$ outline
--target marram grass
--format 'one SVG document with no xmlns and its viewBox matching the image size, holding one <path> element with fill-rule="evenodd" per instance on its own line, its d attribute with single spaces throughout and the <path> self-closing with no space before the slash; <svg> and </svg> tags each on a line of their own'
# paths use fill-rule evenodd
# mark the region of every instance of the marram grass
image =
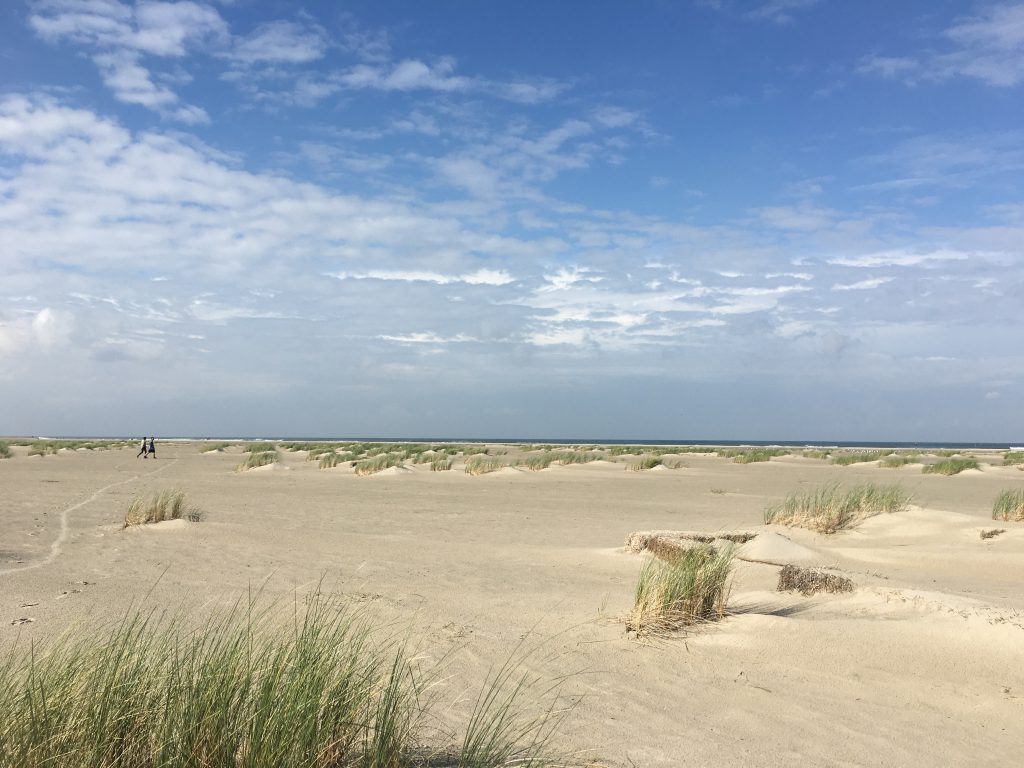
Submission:
<svg viewBox="0 0 1024 768">
<path fill-rule="evenodd" d="M 873 451 L 851 452 L 836 453 L 832 456 L 832 464 L 840 466 L 847 466 L 856 463 L 875 462 L 890 454 L 890 452 L 886 450 L 877 450 Z"/>
<path fill-rule="evenodd" d="M 12 454 L 9 444 L 6 442 L 0 442 L 0 459 L 4 459 L 11 458 Z"/>
<path fill-rule="evenodd" d="M 1024 522 L 1024 488 L 1001 491 L 994 502 L 992 517 L 999 520 Z"/>
<path fill-rule="evenodd" d="M 445 458 L 435 458 L 430 463 L 430 469 L 432 472 L 445 471 L 451 470 L 453 462 L 451 458 L 443 457 Z"/>
<path fill-rule="evenodd" d="M 974 459 L 964 459 L 948 458 L 931 464 L 925 465 L 922 470 L 923 473 L 931 474 L 954 475 L 968 469 L 979 469 L 978 462 Z"/>
<path fill-rule="evenodd" d="M 764 523 L 807 528 L 821 533 L 830 534 L 849 527 L 866 518 L 882 513 L 891 513 L 905 510 L 911 499 L 910 494 L 897 485 L 883 486 L 868 484 L 846 488 L 833 483 L 813 489 L 791 493 L 783 502 L 770 505 L 764 510 Z"/>
<path fill-rule="evenodd" d="M 276 450 L 272 448 L 270 451 L 264 450 L 249 452 L 245 461 L 238 465 L 237 470 L 242 471 L 276 463 L 278 460 L 279 456 Z"/>
<path fill-rule="evenodd" d="M 249 600 L 196 626 L 180 616 L 133 612 L 109 628 L 85 627 L 51 642 L 13 648 L 0 659 L 0 765 L 28 768 L 87 766 L 91 768 L 168 768 L 181 766 L 219 768 L 392 768 L 435 765 L 493 768 L 500 766 L 553 766 L 556 759 L 547 756 L 559 720 L 553 704 L 532 715 L 534 689 L 514 658 L 483 683 L 462 733 L 425 727 L 435 721 L 430 672 L 423 672 L 400 644 L 380 644 L 367 621 L 315 594 L 304 609 L 293 609 L 286 618 Z M 431 747 L 427 735 L 441 742 Z"/>
<path fill-rule="evenodd" d="M 183 491 L 175 489 L 157 491 L 149 496 L 140 495 L 132 499 L 125 514 L 123 528 L 150 523 L 155 523 L 187 517 L 191 521 L 197 522 L 202 519 L 203 513 L 197 508 L 186 504 L 185 495 Z"/>
<path fill-rule="evenodd" d="M 475 476 L 494 472 L 506 466 L 504 462 L 500 459 L 493 459 L 482 456 L 475 456 L 466 461 L 464 472 Z"/>
<path fill-rule="evenodd" d="M 715 620 L 724 616 L 731 586 L 734 552 L 732 544 L 717 550 L 713 545 L 701 545 L 681 550 L 678 555 L 665 561 L 650 557 L 642 566 L 635 591 L 634 606 L 627 623 L 627 631 L 634 631 L 639 636 L 664 634 L 692 625 Z"/>
<path fill-rule="evenodd" d="M 1009 451 L 1003 454 L 1003 466 L 1021 465 L 1024 464 L 1024 451 Z"/>
<path fill-rule="evenodd" d="M 355 464 L 355 474 L 358 476 L 364 476 L 371 475 L 391 467 L 398 467 L 403 466 L 403 455 L 395 453 L 381 453 L 360 461 Z"/>
<path fill-rule="evenodd" d="M 653 456 L 648 456 L 639 460 L 639 461 L 628 464 L 626 468 L 629 471 L 637 472 L 650 470 L 663 464 L 663 460 L 659 457 Z"/>
</svg>

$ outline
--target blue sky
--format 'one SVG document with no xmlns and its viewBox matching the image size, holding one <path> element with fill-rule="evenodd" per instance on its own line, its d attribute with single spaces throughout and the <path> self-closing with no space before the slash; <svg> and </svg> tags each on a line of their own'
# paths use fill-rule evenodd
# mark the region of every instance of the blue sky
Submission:
<svg viewBox="0 0 1024 768">
<path fill-rule="evenodd" d="M 0 433 L 90 433 L 499 436 L 591 438 L 1022 441 L 1024 431 L 1024 2 L 799 0 L 667 2 L 122 2 L 118 0 L 39 0 L 0 7 Z"/>
</svg>

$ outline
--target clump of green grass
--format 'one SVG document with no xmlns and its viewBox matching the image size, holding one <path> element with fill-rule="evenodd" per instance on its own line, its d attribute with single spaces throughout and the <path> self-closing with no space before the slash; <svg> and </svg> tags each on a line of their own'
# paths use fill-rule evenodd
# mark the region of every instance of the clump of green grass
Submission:
<svg viewBox="0 0 1024 768">
<path fill-rule="evenodd" d="M 497 471 L 507 465 L 500 459 L 493 459 L 482 456 L 474 456 L 466 462 L 464 471 L 469 474 L 476 476 Z"/>
<path fill-rule="evenodd" d="M 264 451 L 250 452 L 245 461 L 238 465 L 237 470 L 242 471 L 275 463 L 279 460 L 279 455 L 275 449 L 270 451 Z"/>
<path fill-rule="evenodd" d="M 871 484 L 860 485 L 847 489 L 835 484 L 829 484 L 815 489 L 793 492 L 782 502 L 770 505 L 764 510 L 764 523 L 775 524 L 806 528 L 830 535 L 867 518 L 882 513 L 891 513 L 906 510 L 912 496 L 898 485 L 882 486 Z"/>
<path fill-rule="evenodd" d="M 340 464 L 344 463 L 345 459 L 344 457 L 333 451 L 322 454 L 319 457 L 318 465 L 319 469 L 329 469 L 337 467 Z"/>
<path fill-rule="evenodd" d="M 551 452 L 545 452 L 537 456 L 531 456 L 516 462 L 516 466 L 521 466 L 532 471 L 539 471 L 548 468 L 555 460 L 555 454 Z"/>
<path fill-rule="evenodd" d="M 679 551 L 678 555 L 664 561 L 652 557 L 644 563 L 637 582 L 633 610 L 627 622 L 627 631 L 636 632 L 638 636 L 663 634 L 688 626 L 718 619 L 724 616 L 731 585 L 730 581 L 733 565 L 734 549 L 731 545 L 718 549 L 711 545 L 701 545 Z"/>
<path fill-rule="evenodd" d="M 585 464 L 603 459 L 603 455 L 595 452 L 585 451 L 565 451 L 554 453 L 553 456 L 554 460 L 564 465 Z"/>
<path fill-rule="evenodd" d="M 251 442 L 242 449 L 242 450 L 248 454 L 267 454 L 278 451 L 278 447 L 271 442 Z"/>
<path fill-rule="evenodd" d="M 439 746 L 424 744 L 425 722 L 433 722 L 430 671 L 424 672 L 400 645 L 380 643 L 366 618 L 317 595 L 285 616 L 249 601 L 203 622 L 198 629 L 185 616 L 132 612 L 109 628 L 91 627 L 50 642 L 4 651 L 0 667 L 0 764 L 12 766 L 89 766 L 93 768 L 176 766 L 247 766 L 251 768 L 403 768 L 437 764 L 446 744 L 457 743 L 455 732 L 438 733 Z M 520 677 L 514 660 L 483 681 L 461 744 L 443 765 L 474 766 L 553 766 L 556 759 L 544 756 L 559 720 L 552 701 L 548 716 L 529 716 L 530 680 Z"/>
<path fill-rule="evenodd" d="M 1024 489 L 1018 488 L 1019 489 L 1005 490 L 1001 491 L 997 497 L 993 505 L 993 509 L 992 518 L 1007 521 L 1024 521 Z"/>
<path fill-rule="evenodd" d="M 880 467 L 885 468 L 899 468 L 914 462 L 911 457 L 900 455 L 894 455 L 892 456 L 887 456 L 881 460 Z"/>
<path fill-rule="evenodd" d="M 968 469 L 979 469 L 978 461 L 974 459 L 945 459 L 934 463 L 926 465 L 922 468 L 922 473 L 933 474 L 940 474 L 949 476 L 957 474 Z"/>
<path fill-rule="evenodd" d="M 31 444 L 28 452 L 28 456 L 33 456 L 35 455 L 44 456 L 52 454 L 56 454 L 59 449 L 56 444 L 48 442 L 36 442 Z"/>
<path fill-rule="evenodd" d="M 201 453 L 221 452 L 230 446 L 230 443 L 222 442 L 220 443 L 210 444 L 204 445 L 201 449 Z"/>
<path fill-rule="evenodd" d="M 646 471 L 662 465 L 663 461 L 660 457 L 652 456 L 648 456 L 641 459 L 640 461 L 628 464 L 626 469 L 633 472 Z"/>
<path fill-rule="evenodd" d="M 780 456 L 789 455 L 791 450 L 783 448 L 740 448 L 736 449 L 721 449 L 716 452 L 719 456 L 725 458 L 731 458 L 733 462 L 743 464 L 768 461 L 772 458 Z"/>
<path fill-rule="evenodd" d="M 1024 451 L 1006 451 L 1003 456 L 1003 465 L 1008 466 L 1024 464 Z"/>
<path fill-rule="evenodd" d="M 364 476 L 371 475 L 391 467 L 398 467 L 403 466 L 403 459 L 401 454 L 393 453 L 380 454 L 358 461 L 354 464 L 356 476 Z"/>
<path fill-rule="evenodd" d="M 137 496 L 130 502 L 124 517 L 124 528 L 151 523 L 157 523 L 167 520 L 179 519 L 185 517 L 191 521 L 196 522 L 202 519 L 203 513 L 199 509 L 186 504 L 184 491 L 176 489 L 158 491 L 149 496 Z"/>
<path fill-rule="evenodd" d="M 891 452 L 884 450 L 875 450 L 877 451 L 846 452 L 835 454 L 832 458 L 832 464 L 840 466 L 847 466 L 851 464 L 877 461 L 888 455 Z"/>
<path fill-rule="evenodd" d="M 0 442 L 0 459 L 4 459 L 11 458 L 12 454 L 9 444 L 6 442 Z"/>
<path fill-rule="evenodd" d="M 803 457 L 822 460 L 829 458 L 831 454 L 831 452 L 827 450 L 809 449 L 805 449 L 800 452 Z"/>
<path fill-rule="evenodd" d="M 445 457 L 443 458 L 439 458 L 433 459 L 430 463 L 430 470 L 433 472 L 452 470 L 453 461 L 451 458 Z"/>
</svg>

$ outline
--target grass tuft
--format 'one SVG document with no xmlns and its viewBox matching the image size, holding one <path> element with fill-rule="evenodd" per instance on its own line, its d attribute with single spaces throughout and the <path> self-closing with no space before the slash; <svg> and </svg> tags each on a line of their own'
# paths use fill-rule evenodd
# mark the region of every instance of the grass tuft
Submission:
<svg viewBox="0 0 1024 768">
<path fill-rule="evenodd" d="M 957 474 L 968 469 L 979 469 L 978 462 L 974 459 L 958 459 L 950 458 L 923 466 L 922 472 L 928 474 L 939 474 L 949 476 Z"/>
<path fill-rule="evenodd" d="M 805 596 L 811 596 L 820 592 L 835 593 L 852 592 L 854 588 L 853 582 L 849 578 L 815 569 L 799 567 L 788 563 L 782 567 L 777 585 L 777 591 L 796 591 Z"/>
<path fill-rule="evenodd" d="M 637 472 L 650 470 L 663 464 L 661 457 L 652 456 L 648 456 L 641 459 L 640 461 L 628 464 L 626 468 L 629 471 Z"/>
<path fill-rule="evenodd" d="M 914 462 L 914 458 L 902 455 L 894 455 L 892 456 L 887 456 L 881 460 L 880 467 L 893 469 L 902 467 Z"/>
<path fill-rule="evenodd" d="M 1024 489 L 1008 489 L 1000 492 L 993 505 L 993 509 L 992 518 L 1007 521 L 1024 521 Z"/>
<path fill-rule="evenodd" d="M 333 451 L 319 454 L 318 469 L 330 469 L 344 463 L 351 458 L 349 454 L 343 455 L 337 453 Z"/>
<path fill-rule="evenodd" d="M 231 445 L 230 443 L 222 442 L 221 443 L 209 444 L 202 447 L 200 453 L 222 452 Z"/>
<path fill-rule="evenodd" d="M 432 472 L 445 471 L 451 470 L 453 463 L 452 458 L 441 458 L 433 459 L 430 463 L 430 469 Z"/>
<path fill-rule="evenodd" d="M 356 476 L 366 476 L 374 474 L 391 467 L 398 467 L 403 466 L 403 458 L 402 454 L 396 453 L 382 453 L 354 463 Z"/>
<path fill-rule="evenodd" d="M 272 464 L 278 461 L 279 456 L 276 450 L 266 451 L 262 451 L 255 452 L 250 452 L 245 461 L 238 465 L 237 470 L 242 471 L 258 467 Z"/>
<path fill-rule="evenodd" d="M 860 463 L 877 461 L 889 455 L 890 451 L 886 450 L 877 450 L 875 451 L 846 452 L 833 455 L 832 460 L 832 464 L 839 466 L 847 466 L 856 463 Z"/>
<path fill-rule="evenodd" d="M 0 442 L 0 459 L 4 459 L 11 458 L 12 454 L 9 444 L 6 442 Z"/>
<path fill-rule="evenodd" d="M 316 594 L 304 608 L 294 607 L 286 616 L 248 601 L 202 622 L 198 629 L 186 617 L 137 612 L 129 614 L 110 628 L 90 627 L 46 644 L 12 649 L 0 658 L 0 764 L 12 766 L 86 766 L 104 768 L 175 766 L 247 766 L 251 768 L 408 768 L 417 765 L 435 765 L 443 750 L 423 745 L 424 721 L 436 721 L 426 690 L 430 681 L 400 645 L 378 643 L 368 620 Z M 505 765 L 552 766 L 556 761 L 544 755 L 558 718 L 523 718 L 531 688 L 519 681 L 516 664 L 506 664 L 497 675 L 484 681 L 462 745 L 445 765 L 476 767 Z M 446 744 L 454 734 L 438 736 Z"/>
<path fill-rule="evenodd" d="M 245 446 L 244 451 L 252 454 L 255 453 L 263 453 L 276 452 L 276 448 L 274 443 L 264 442 L 252 443 Z"/>
<path fill-rule="evenodd" d="M 743 464 L 768 461 L 772 458 L 791 454 L 790 449 L 782 448 L 740 448 L 736 449 L 723 449 L 716 451 L 720 457 L 731 458 L 733 462 Z"/>
<path fill-rule="evenodd" d="M 830 484 L 814 489 L 791 493 L 784 501 L 767 506 L 764 513 L 764 523 L 806 528 L 830 535 L 867 518 L 882 513 L 891 513 L 906 510 L 912 497 L 898 485 L 886 486 L 867 484 L 845 489 L 836 484 Z"/>
<path fill-rule="evenodd" d="M 1024 451 L 1009 451 L 1003 454 L 1003 466 L 1009 466 L 1024 464 Z"/>
<path fill-rule="evenodd" d="M 503 468 L 507 465 L 500 459 L 493 459 L 482 456 L 474 456 L 467 461 L 465 465 L 465 473 L 476 476 L 493 472 Z"/>
<path fill-rule="evenodd" d="M 663 634 L 696 624 L 716 620 L 724 616 L 731 585 L 734 551 L 732 544 L 717 550 L 713 545 L 701 545 L 679 551 L 679 555 L 666 561 L 650 558 L 642 566 L 635 592 L 634 607 L 627 623 L 627 632 L 634 631 L 639 636 Z"/>
<path fill-rule="evenodd" d="M 176 489 L 158 491 L 149 496 L 137 496 L 130 502 L 124 518 L 124 529 L 128 527 L 177 519 L 184 517 L 193 522 L 199 522 L 203 517 L 202 511 L 197 508 L 186 505 L 184 492 Z"/>
</svg>

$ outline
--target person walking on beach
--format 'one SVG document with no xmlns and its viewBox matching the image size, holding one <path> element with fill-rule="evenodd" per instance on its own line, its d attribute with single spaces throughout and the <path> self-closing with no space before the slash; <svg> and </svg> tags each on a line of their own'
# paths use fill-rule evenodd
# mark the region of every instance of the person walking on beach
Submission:
<svg viewBox="0 0 1024 768">
<path fill-rule="evenodd" d="M 155 437 L 150 437 L 148 447 L 148 452 L 155 460 L 156 458 Z"/>
<path fill-rule="evenodd" d="M 140 456 L 144 458 L 148 458 L 147 453 L 148 448 L 146 439 L 144 436 L 141 440 L 140 450 L 136 458 Z"/>
</svg>

